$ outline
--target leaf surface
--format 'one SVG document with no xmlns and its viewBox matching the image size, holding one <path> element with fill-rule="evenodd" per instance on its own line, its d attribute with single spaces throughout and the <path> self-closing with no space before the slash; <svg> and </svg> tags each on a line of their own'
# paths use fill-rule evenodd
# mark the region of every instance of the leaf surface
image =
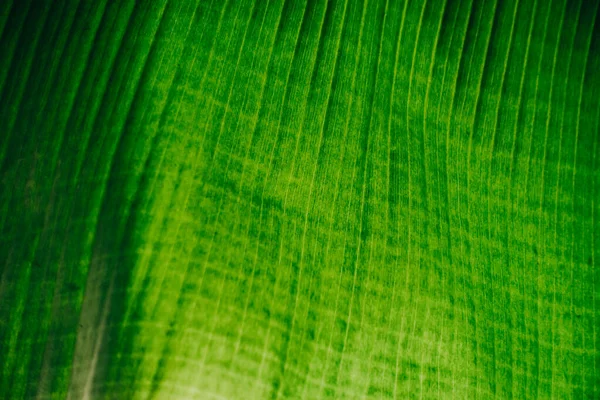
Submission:
<svg viewBox="0 0 600 400">
<path fill-rule="evenodd" d="M 600 24 L 598 0 L 538 0 L 356 1 L 270 0 L 38 1 L 0 1 L 0 399 L 68 399 L 517 398 L 596 398 L 600 396 L 599 292 Z"/>
</svg>

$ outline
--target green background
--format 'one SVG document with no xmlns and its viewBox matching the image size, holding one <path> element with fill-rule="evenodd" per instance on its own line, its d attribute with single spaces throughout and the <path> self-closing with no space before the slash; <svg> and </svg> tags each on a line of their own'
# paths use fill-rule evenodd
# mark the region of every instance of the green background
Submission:
<svg viewBox="0 0 600 400">
<path fill-rule="evenodd" d="M 600 153 L 600 2 L 588 0 L 451 0 L 447 1 L 351 0 L 138 0 L 2 0 L 0 8 L 0 399 L 158 399 L 479 398 L 600 399 L 600 245 L 599 207 Z"/>
</svg>

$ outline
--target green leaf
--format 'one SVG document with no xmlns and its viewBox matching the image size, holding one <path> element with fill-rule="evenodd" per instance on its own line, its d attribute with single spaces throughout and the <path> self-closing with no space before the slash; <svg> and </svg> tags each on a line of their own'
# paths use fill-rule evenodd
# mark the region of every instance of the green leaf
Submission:
<svg viewBox="0 0 600 400">
<path fill-rule="evenodd" d="M 595 399 L 600 398 L 600 240 L 598 188 L 600 184 L 600 24 L 598 0 L 364 0 L 214 0 L 92 1 L 4 0 L 0 6 L 0 399 L 119 399 L 520 398 Z"/>
</svg>

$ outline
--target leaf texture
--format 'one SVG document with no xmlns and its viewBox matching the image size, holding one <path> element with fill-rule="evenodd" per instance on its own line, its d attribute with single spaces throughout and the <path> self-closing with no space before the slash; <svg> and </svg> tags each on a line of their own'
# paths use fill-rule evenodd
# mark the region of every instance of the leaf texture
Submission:
<svg viewBox="0 0 600 400">
<path fill-rule="evenodd" d="M 294 399 L 347 398 L 492 399 L 600 399 L 600 250 L 599 202 L 600 168 L 600 13 L 598 0 L 253 0 L 95 0 L 4 0 L 0 10 L 0 399 Z"/>
</svg>

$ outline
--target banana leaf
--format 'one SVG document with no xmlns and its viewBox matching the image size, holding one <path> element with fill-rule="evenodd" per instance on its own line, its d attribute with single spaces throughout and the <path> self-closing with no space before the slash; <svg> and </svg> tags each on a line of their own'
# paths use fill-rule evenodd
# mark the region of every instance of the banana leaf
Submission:
<svg viewBox="0 0 600 400">
<path fill-rule="evenodd" d="M 600 1 L 594 0 L 0 0 L 0 399 L 257 399 L 386 398 L 403 399 L 600 399 Z"/>
</svg>

